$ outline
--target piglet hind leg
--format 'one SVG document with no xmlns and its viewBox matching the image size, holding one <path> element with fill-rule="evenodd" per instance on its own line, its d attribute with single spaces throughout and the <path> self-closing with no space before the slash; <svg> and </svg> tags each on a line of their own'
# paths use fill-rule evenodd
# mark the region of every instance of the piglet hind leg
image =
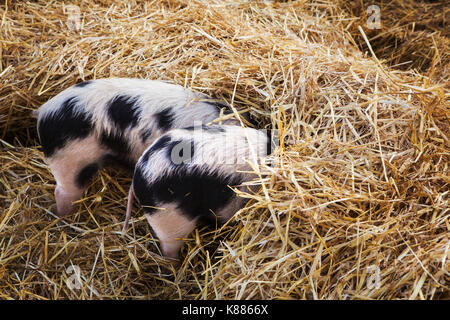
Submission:
<svg viewBox="0 0 450 320">
<path fill-rule="evenodd" d="M 126 215 L 124 225 L 122 231 L 122 235 L 125 235 L 129 224 L 129 220 L 131 216 L 132 207 L 133 197 L 134 197 L 133 186 L 131 185 L 129 190 L 128 197 L 126 212 Z"/>
<path fill-rule="evenodd" d="M 183 238 L 185 238 L 196 228 L 196 219 L 190 219 L 184 215 L 176 208 L 167 208 L 151 214 L 146 214 L 146 218 L 159 240 L 162 253 L 165 257 L 176 259 L 178 259 L 178 253 L 183 244 Z"/>
</svg>

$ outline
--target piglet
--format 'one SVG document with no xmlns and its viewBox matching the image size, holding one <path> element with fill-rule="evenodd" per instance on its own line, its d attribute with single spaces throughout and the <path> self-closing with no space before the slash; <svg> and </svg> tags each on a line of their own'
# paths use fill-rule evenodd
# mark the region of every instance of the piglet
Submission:
<svg viewBox="0 0 450 320">
<path fill-rule="evenodd" d="M 211 125 L 172 130 L 159 138 L 146 150 L 136 164 L 129 196 L 123 232 L 127 229 L 129 218 L 131 214 L 131 202 L 134 196 L 141 206 L 149 223 L 159 240 L 163 256 L 176 259 L 184 238 L 201 222 L 216 224 L 224 223 L 245 204 L 245 199 L 237 196 L 230 187 L 236 187 L 240 190 L 247 189 L 242 184 L 256 177 L 249 163 L 260 163 L 266 159 L 272 148 L 272 140 L 267 132 L 254 129 L 228 125 Z"/>
<path fill-rule="evenodd" d="M 65 216 L 74 210 L 73 202 L 80 198 L 85 188 L 95 173 L 104 165 L 118 164 L 133 169 L 136 162 L 146 148 L 156 139 L 171 129 L 192 126 L 195 122 L 206 123 L 211 122 L 219 116 L 224 105 L 206 96 L 173 84 L 160 81 L 137 79 L 110 78 L 87 81 L 75 85 L 63 91 L 51 99 L 34 112 L 34 116 L 38 119 L 37 128 L 45 158 L 56 181 L 55 195 L 58 215 Z M 230 119 L 223 123 L 236 123 L 236 120 Z"/>
</svg>

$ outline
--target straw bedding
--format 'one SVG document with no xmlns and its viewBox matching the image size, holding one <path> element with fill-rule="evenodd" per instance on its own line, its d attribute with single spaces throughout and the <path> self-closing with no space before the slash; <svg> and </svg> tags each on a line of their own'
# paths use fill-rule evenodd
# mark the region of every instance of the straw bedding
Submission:
<svg viewBox="0 0 450 320">
<path fill-rule="evenodd" d="M 10 2 L 0 4 L 0 208 L 0 298 L 5 299 L 313 299 L 449 299 L 449 240 L 449 41 L 445 15 L 448 9 L 439 2 L 403 0 L 380 2 L 382 30 L 366 29 L 365 3 L 352 4 L 342 1 L 151 1 L 98 1 L 74 1 L 80 12 L 79 24 L 68 19 L 72 9 L 57 1 Z M 226 100 L 237 110 L 249 108 L 259 128 L 276 128 L 282 140 L 268 167 L 254 167 L 261 177 L 252 183 L 261 186 L 257 194 L 240 194 L 250 201 L 223 229 L 199 228 L 188 237 L 178 265 L 159 257 L 157 240 L 136 207 L 131 229 L 125 237 L 120 236 L 130 179 L 126 171 L 103 170 L 90 185 L 75 214 L 61 221 L 54 214 L 54 181 L 36 139 L 36 124 L 30 112 L 62 90 L 79 81 L 105 77 L 133 77 L 167 80 Z"/>
</svg>

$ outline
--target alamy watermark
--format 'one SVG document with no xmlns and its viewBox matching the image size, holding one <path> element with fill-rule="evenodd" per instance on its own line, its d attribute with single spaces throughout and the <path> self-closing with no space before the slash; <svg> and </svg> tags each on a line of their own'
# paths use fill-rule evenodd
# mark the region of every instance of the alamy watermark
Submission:
<svg viewBox="0 0 450 320">
<path fill-rule="evenodd" d="M 381 10 L 379 6 L 377 5 L 369 5 L 371 6 L 367 7 L 366 11 L 367 17 L 368 15 L 366 26 L 370 29 L 381 29 Z"/>
<path fill-rule="evenodd" d="M 366 271 L 368 276 L 367 279 L 367 288 L 370 289 L 379 289 L 381 286 L 381 275 L 379 266 L 375 265 L 371 265 L 367 267 Z"/>
<path fill-rule="evenodd" d="M 63 12 L 67 15 L 67 19 L 66 24 L 70 31 L 80 31 L 81 29 L 81 10 L 79 6 L 70 4 L 68 5 L 63 5 Z"/>
<path fill-rule="evenodd" d="M 66 270 L 66 274 L 70 275 L 66 281 L 68 288 L 72 290 L 75 289 L 79 290 L 82 286 L 81 273 L 80 267 L 76 265 L 70 265 Z"/>
</svg>

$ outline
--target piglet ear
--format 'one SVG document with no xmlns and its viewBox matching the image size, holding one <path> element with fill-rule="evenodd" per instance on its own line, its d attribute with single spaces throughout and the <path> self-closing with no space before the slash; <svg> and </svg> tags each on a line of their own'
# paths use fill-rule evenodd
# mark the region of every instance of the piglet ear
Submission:
<svg viewBox="0 0 450 320">
<path fill-rule="evenodd" d="M 39 110 L 33 110 L 32 115 L 35 119 L 38 119 L 39 115 Z"/>
</svg>

